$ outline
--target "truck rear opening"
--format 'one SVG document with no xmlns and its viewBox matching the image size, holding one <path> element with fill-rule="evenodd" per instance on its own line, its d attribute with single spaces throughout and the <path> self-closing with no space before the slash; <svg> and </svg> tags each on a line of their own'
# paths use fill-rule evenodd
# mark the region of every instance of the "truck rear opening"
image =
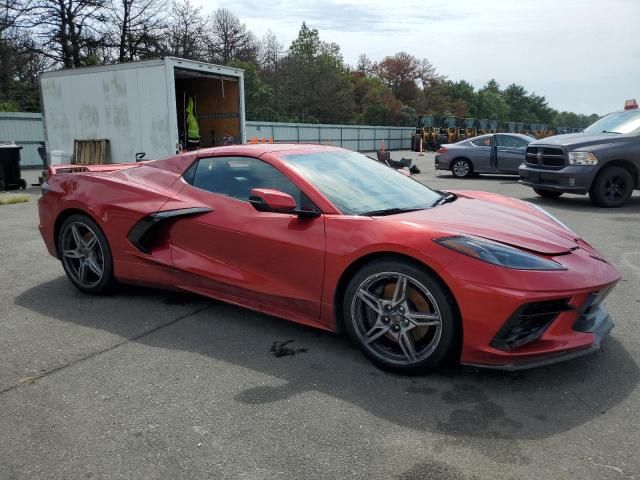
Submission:
<svg viewBox="0 0 640 480">
<path fill-rule="evenodd" d="M 200 136 L 200 147 L 209 147 L 222 145 L 230 143 L 239 143 L 241 129 L 239 113 L 240 109 L 238 89 L 239 83 L 237 78 L 223 76 L 179 68 L 175 68 L 175 94 L 177 109 L 179 135 L 183 145 L 187 145 L 187 106 L 190 99 L 194 102 L 194 113 L 198 123 Z"/>
</svg>

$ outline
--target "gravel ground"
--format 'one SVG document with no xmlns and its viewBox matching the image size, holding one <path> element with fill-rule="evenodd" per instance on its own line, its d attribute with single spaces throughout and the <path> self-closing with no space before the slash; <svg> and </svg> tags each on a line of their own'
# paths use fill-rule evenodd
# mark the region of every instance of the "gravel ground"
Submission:
<svg viewBox="0 0 640 480">
<path fill-rule="evenodd" d="M 130 287 L 110 297 L 90 297 L 77 292 L 65 278 L 59 262 L 47 255 L 37 229 L 37 189 L 29 189 L 31 202 L 0 207 L 0 479 L 314 479 L 335 478 L 390 479 L 547 479 L 639 479 L 640 357 L 638 315 L 640 308 L 640 194 L 621 210 L 603 210 L 592 207 L 586 197 L 564 197 L 554 201 L 543 200 L 508 176 L 485 176 L 465 181 L 433 170 L 433 153 L 393 152 L 391 157 L 412 156 L 423 171 L 417 178 L 438 189 L 477 189 L 504 193 L 545 206 L 593 244 L 623 272 L 624 278 L 607 302 L 617 325 L 601 352 L 561 364 L 513 374 L 463 368 L 423 377 L 402 377 L 377 370 L 345 339 L 199 297 Z M 292 355 L 274 356 L 274 347 Z"/>
</svg>

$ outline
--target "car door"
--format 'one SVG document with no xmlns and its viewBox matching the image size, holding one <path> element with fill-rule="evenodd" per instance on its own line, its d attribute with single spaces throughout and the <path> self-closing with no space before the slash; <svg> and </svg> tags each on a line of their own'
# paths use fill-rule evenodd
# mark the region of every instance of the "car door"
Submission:
<svg viewBox="0 0 640 480">
<path fill-rule="evenodd" d="M 500 172 L 509 173 L 517 173 L 519 167 L 523 162 L 525 158 L 526 147 L 528 143 L 523 139 L 512 135 L 504 134 L 495 134 L 496 140 L 495 147 L 497 164 L 497 168 Z"/>
<path fill-rule="evenodd" d="M 474 171 L 480 173 L 485 173 L 493 171 L 494 169 L 491 162 L 492 140 L 493 135 L 486 135 L 470 140 L 469 152 L 470 158 L 473 164 Z"/>
<path fill-rule="evenodd" d="M 298 208 L 309 209 L 316 208 L 299 188 L 281 172 L 270 164 L 252 157 L 221 157 L 200 158 L 184 175 L 186 183 L 180 197 L 208 206 L 212 211 L 190 218 L 181 218 L 171 227 L 169 234 L 172 247 L 172 260 L 175 267 L 190 274 L 189 279 L 192 288 L 208 290 L 223 299 L 259 309 L 265 309 L 274 314 L 273 307 L 290 311 L 315 319 L 319 318 L 325 255 L 324 216 L 299 219 L 298 215 L 257 211 L 249 202 L 249 192 L 254 188 L 269 188 L 290 194 L 296 201 Z"/>
</svg>

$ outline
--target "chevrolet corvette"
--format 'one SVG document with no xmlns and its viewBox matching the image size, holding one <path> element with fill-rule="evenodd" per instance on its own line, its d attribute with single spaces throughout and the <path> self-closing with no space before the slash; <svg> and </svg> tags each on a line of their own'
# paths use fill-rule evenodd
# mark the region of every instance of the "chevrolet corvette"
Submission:
<svg viewBox="0 0 640 480">
<path fill-rule="evenodd" d="M 359 153 L 329 146 L 276 144 L 227 146 L 180 154 L 167 159 L 129 164 L 51 166 L 39 203 L 40 230 L 49 253 L 59 259 L 71 283 L 84 292 L 102 295 L 120 282 L 188 291 L 331 332 L 346 332 L 367 357 L 381 367 L 402 372 L 424 372 L 451 362 L 510 370 L 528 368 L 572 358 L 597 350 L 614 325 L 603 302 L 621 275 L 598 251 L 547 211 L 531 203 L 482 191 L 437 191 Z"/>
</svg>

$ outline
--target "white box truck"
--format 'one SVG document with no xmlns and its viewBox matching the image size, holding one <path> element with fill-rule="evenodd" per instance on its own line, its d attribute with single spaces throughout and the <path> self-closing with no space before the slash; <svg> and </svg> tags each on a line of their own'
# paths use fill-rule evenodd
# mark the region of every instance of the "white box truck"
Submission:
<svg viewBox="0 0 640 480">
<path fill-rule="evenodd" d="M 75 68 L 43 73 L 39 79 L 44 121 L 45 141 L 50 163 L 70 163 L 74 150 L 74 140 L 109 140 L 109 163 L 133 162 L 137 159 L 159 159 L 179 152 L 186 146 L 186 105 L 193 98 L 195 114 L 200 129 L 200 148 L 233 143 L 245 143 L 244 71 L 239 69 L 170 57 L 161 59 L 103 66 Z"/>
</svg>

